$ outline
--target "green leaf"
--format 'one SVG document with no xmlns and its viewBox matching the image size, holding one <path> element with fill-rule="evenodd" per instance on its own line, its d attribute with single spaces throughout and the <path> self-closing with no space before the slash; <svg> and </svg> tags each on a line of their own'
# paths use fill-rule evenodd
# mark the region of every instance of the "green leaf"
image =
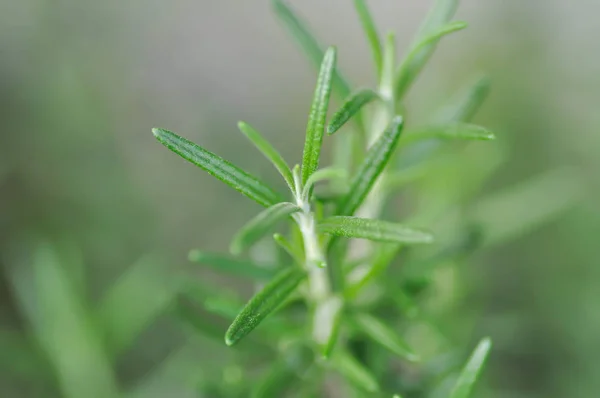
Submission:
<svg viewBox="0 0 600 398">
<path fill-rule="evenodd" d="M 239 231 L 233 238 L 230 248 L 233 254 L 239 254 L 243 251 L 248 248 L 265 235 L 278 222 L 284 219 L 290 215 L 301 210 L 298 206 L 288 202 L 282 202 L 267 208 L 252 219 L 243 227 Z"/>
<path fill-rule="evenodd" d="M 298 18 L 290 7 L 283 0 L 273 0 L 273 6 L 276 14 L 281 20 L 313 64 L 316 68 L 320 65 L 325 53 L 316 39 L 309 31 L 303 22 Z M 342 77 L 338 71 L 334 71 L 333 85 L 338 97 L 343 98 L 347 97 L 350 92 L 350 84 Z"/>
<path fill-rule="evenodd" d="M 411 49 L 400 65 L 396 76 L 396 95 L 399 99 L 404 95 L 409 87 L 421 70 L 427 60 L 433 52 L 438 41 L 446 35 L 464 29 L 468 25 L 464 22 L 456 21 L 441 26 L 423 36 Z"/>
<path fill-rule="evenodd" d="M 238 126 L 239 130 L 248 138 L 263 155 L 272 163 L 282 176 L 288 185 L 291 191 L 294 192 L 294 183 L 292 173 L 290 168 L 281 155 L 258 131 L 243 121 L 239 121 Z"/>
<path fill-rule="evenodd" d="M 319 74 L 313 100 L 310 111 L 306 134 L 302 165 L 302 181 L 304 185 L 318 167 L 328 107 L 331 90 L 331 83 L 336 61 L 336 48 L 330 47 L 325 53 Z"/>
<path fill-rule="evenodd" d="M 453 139 L 468 140 L 481 140 L 485 141 L 492 140 L 496 138 L 493 132 L 483 127 L 477 125 L 458 122 L 443 125 L 426 127 L 405 135 L 401 145 L 404 146 L 411 143 L 424 140 L 433 139 L 442 139 L 449 140 Z"/>
<path fill-rule="evenodd" d="M 243 310 L 237 316 L 227 331 L 225 337 L 225 341 L 228 346 L 233 345 L 248 334 L 255 328 L 272 312 L 280 305 L 285 302 L 285 300 L 297 287 L 306 277 L 306 273 L 301 269 L 294 267 L 285 270 L 281 272 L 247 303 Z"/>
<path fill-rule="evenodd" d="M 496 245 L 521 236 L 556 218 L 574 205 L 582 198 L 584 187 L 579 171 L 565 168 L 550 171 L 484 198 L 471 209 L 473 223 L 482 225 L 484 233 L 484 246 Z"/>
<path fill-rule="evenodd" d="M 424 231 L 411 228 L 398 224 L 379 220 L 362 218 L 349 216 L 333 216 L 322 221 L 318 227 L 321 232 L 337 236 L 366 239 L 383 242 L 392 242 L 409 244 L 422 243 L 431 243 L 434 237 L 429 233 Z"/>
<path fill-rule="evenodd" d="M 474 385 L 478 378 L 491 348 L 491 340 L 488 338 L 483 338 L 474 351 L 469 360 L 463 369 L 450 395 L 450 398 L 468 398 L 470 395 Z"/>
<path fill-rule="evenodd" d="M 298 381 L 295 372 L 283 361 L 282 361 L 267 369 L 267 373 L 252 390 L 250 396 L 252 398 L 265 398 L 280 397 L 285 395 L 285 392 L 289 390 L 293 384 Z"/>
<path fill-rule="evenodd" d="M 302 251 L 297 248 L 284 236 L 280 234 L 276 233 L 273 236 L 273 238 L 278 245 L 293 258 L 295 262 L 299 265 L 304 265 L 304 255 Z"/>
<path fill-rule="evenodd" d="M 314 314 L 313 323 L 313 339 L 320 348 L 322 356 L 328 359 L 337 341 L 341 320 L 342 320 L 343 302 L 342 298 L 337 296 L 332 295 L 326 299 L 317 303 Z"/>
<path fill-rule="evenodd" d="M 316 171 L 310 176 L 303 188 L 302 197 L 308 199 L 308 195 L 311 190 L 316 183 L 325 180 L 343 180 L 347 179 L 347 174 L 345 170 L 332 167 L 327 167 Z"/>
<path fill-rule="evenodd" d="M 69 398 L 88 397 L 119 397 L 119 392 L 109 355 L 104 349 L 97 326 L 87 306 L 76 291 L 67 270 L 53 245 L 42 242 L 33 251 L 33 262 L 31 268 L 26 264 L 18 264 L 11 275 L 19 301 L 26 300 L 31 302 L 22 303 L 26 318 L 30 321 L 35 336 L 52 366 L 61 397 Z"/>
<path fill-rule="evenodd" d="M 333 115 L 327 127 L 327 134 L 331 135 L 338 131 L 343 125 L 362 109 L 362 107 L 374 100 L 379 98 L 379 96 L 375 91 L 368 89 L 364 89 L 354 93 L 348 98 L 345 101 L 338 111 Z"/>
<path fill-rule="evenodd" d="M 384 169 L 391 157 L 393 152 L 397 145 L 403 126 L 403 118 L 400 116 L 396 116 L 378 140 L 370 148 L 350 185 L 350 190 L 340 202 L 336 214 L 345 215 L 352 215 L 359 207 L 367 196 L 377 179 Z"/>
<path fill-rule="evenodd" d="M 257 264 L 253 262 L 236 258 L 232 258 L 221 254 L 205 252 L 198 250 L 191 250 L 188 257 L 191 262 L 200 263 L 210 266 L 220 271 L 231 274 L 262 280 L 268 280 L 272 278 L 276 272 L 273 268 Z"/>
<path fill-rule="evenodd" d="M 382 68 L 382 52 L 380 40 L 371 14 L 364 0 L 354 0 L 355 7 L 360 19 L 361 24 L 369 42 L 378 76 L 380 76 Z"/>
<path fill-rule="evenodd" d="M 449 100 L 447 105 L 441 108 L 436 114 L 434 118 L 437 124 L 442 124 L 454 122 L 469 122 L 479 109 L 489 94 L 490 90 L 490 79 L 486 76 L 479 76 L 474 81 L 470 82 L 461 90 Z"/>
<path fill-rule="evenodd" d="M 347 287 L 346 296 L 349 298 L 355 298 L 362 289 L 371 281 L 384 272 L 392 261 L 398 254 L 402 247 L 399 243 L 386 243 L 375 249 L 374 253 L 368 264 L 368 267 L 365 272 L 363 268 L 357 271 L 361 276 L 359 280 Z M 351 274 L 349 280 L 352 276 Z"/>
<path fill-rule="evenodd" d="M 123 352 L 133 344 L 138 336 L 159 316 L 166 311 L 175 298 L 177 287 L 175 282 L 168 279 L 168 272 L 164 262 L 153 256 L 146 256 L 141 259 L 123 272 L 123 273 L 105 292 L 96 309 L 96 316 L 99 324 L 104 328 L 107 350 L 114 356 Z"/>
<path fill-rule="evenodd" d="M 380 387 L 375 377 L 354 357 L 345 351 L 337 349 L 331 359 L 332 364 L 332 368 L 336 371 L 352 384 L 361 389 L 367 392 L 374 393 L 379 391 Z"/>
<path fill-rule="evenodd" d="M 358 313 L 353 316 L 353 320 L 360 331 L 361 331 L 371 338 L 374 342 L 378 343 L 400 357 L 413 362 L 419 361 L 419 358 L 401 336 L 391 329 L 377 318 L 365 313 Z"/>
<path fill-rule="evenodd" d="M 190 141 L 170 131 L 158 128 L 154 128 L 152 131 L 156 138 L 166 147 L 188 161 L 196 165 L 241 193 L 251 199 L 266 207 L 270 206 L 281 201 L 279 195 L 266 185 L 255 177 L 249 174 L 215 154 L 202 148 Z"/>
</svg>

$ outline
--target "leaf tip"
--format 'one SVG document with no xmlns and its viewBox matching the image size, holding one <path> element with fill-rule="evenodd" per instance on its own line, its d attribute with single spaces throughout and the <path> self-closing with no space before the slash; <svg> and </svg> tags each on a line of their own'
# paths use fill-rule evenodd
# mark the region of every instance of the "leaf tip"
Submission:
<svg viewBox="0 0 600 398">
<path fill-rule="evenodd" d="M 233 346 L 237 341 L 238 340 L 233 339 L 229 332 L 227 332 L 227 333 L 225 336 L 225 344 L 229 347 Z"/>
</svg>

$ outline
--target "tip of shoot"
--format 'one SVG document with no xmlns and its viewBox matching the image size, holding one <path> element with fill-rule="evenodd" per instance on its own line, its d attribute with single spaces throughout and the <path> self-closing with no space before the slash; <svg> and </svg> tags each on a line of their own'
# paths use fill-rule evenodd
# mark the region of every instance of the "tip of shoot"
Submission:
<svg viewBox="0 0 600 398">
<path fill-rule="evenodd" d="M 236 343 L 235 342 L 235 341 L 231 339 L 232 338 L 228 335 L 225 335 L 225 344 L 230 347 L 231 346 Z"/>
<path fill-rule="evenodd" d="M 159 128 L 152 128 L 152 134 L 157 138 L 162 135 L 163 130 Z"/>
</svg>

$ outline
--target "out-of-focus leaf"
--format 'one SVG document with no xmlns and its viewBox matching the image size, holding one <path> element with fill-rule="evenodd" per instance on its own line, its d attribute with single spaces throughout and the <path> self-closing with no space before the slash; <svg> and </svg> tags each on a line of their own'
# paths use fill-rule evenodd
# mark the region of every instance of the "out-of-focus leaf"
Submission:
<svg viewBox="0 0 600 398">
<path fill-rule="evenodd" d="M 343 125 L 362 109 L 361 108 L 374 100 L 379 98 L 378 94 L 372 90 L 368 89 L 364 89 L 352 94 L 349 98 L 347 98 L 340 108 L 332 117 L 327 127 L 327 134 L 331 135 L 338 131 Z"/>
<path fill-rule="evenodd" d="M 434 126 L 424 127 L 405 135 L 402 141 L 402 145 L 406 145 L 414 142 L 431 139 L 438 139 L 451 140 L 455 139 L 464 140 L 478 140 L 487 141 L 496 139 L 494 133 L 488 129 L 481 126 L 466 123 L 457 122 L 449 124 Z"/>
<path fill-rule="evenodd" d="M 238 125 L 238 127 L 243 134 L 248 138 L 263 155 L 270 161 L 283 177 L 291 191 L 294 192 L 294 183 L 292 173 L 290 168 L 281 155 L 256 129 L 241 120 Z"/>
<path fill-rule="evenodd" d="M 32 320 L 36 336 L 51 362 L 63 396 L 69 398 L 100 396 L 109 398 L 119 396 L 118 388 L 109 361 L 103 349 L 100 337 L 96 333 L 93 323 L 73 287 L 72 281 L 61 264 L 54 248 L 48 244 L 40 244 L 35 251 L 33 263 L 33 280 L 29 280 L 29 288 L 36 293 L 34 313 L 25 314 Z"/>
<path fill-rule="evenodd" d="M 242 311 L 240 312 L 227 331 L 225 337 L 226 344 L 230 346 L 236 343 L 244 337 L 260 324 L 267 316 L 285 302 L 286 298 L 293 292 L 306 276 L 305 272 L 299 268 L 294 267 L 282 271 L 248 302 Z"/>
<path fill-rule="evenodd" d="M 360 389 L 370 393 L 375 393 L 379 391 L 380 387 L 376 379 L 367 368 L 366 368 L 354 357 L 345 351 L 340 349 L 335 351 L 331 358 L 332 368 L 352 384 Z"/>
<path fill-rule="evenodd" d="M 310 176 L 317 170 L 319 162 L 329 102 L 331 91 L 331 84 L 336 62 L 336 48 L 330 47 L 325 53 L 319 74 L 310 111 L 306 132 L 306 137 L 302 162 L 302 183 L 305 184 Z"/>
<path fill-rule="evenodd" d="M 188 257 L 190 261 L 207 265 L 212 267 L 220 271 L 231 274 L 241 276 L 248 277 L 260 280 L 268 280 L 275 275 L 276 270 L 271 267 L 260 265 L 250 261 L 231 257 L 216 253 L 205 252 L 198 250 L 191 250 Z"/>
<path fill-rule="evenodd" d="M 340 324 L 342 319 L 343 301 L 341 297 L 333 295 L 322 301 L 317 303 L 314 314 L 313 323 L 313 338 L 315 342 L 320 348 L 321 353 L 325 359 L 329 357 L 337 341 Z"/>
<path fill-rule="evenodd" d="M 324 56 L 324 51 L 314 36 L 309 31 L 303 22 L 298 18 L 290 7 L 282 0 L 273 0 L 273 6 L 276 14 L 281 20 L 292 36 L 299 44 L 302 49 L 306 54 L 315 67 L 319 67 Z M 334 89 L 340 98 L 346 98 L 350 92 L 350 86 L 337 70 L 334 72 L 333 83 Z"/>
<path fill-rule="evenodd" d="M 401 249 L 402 245 L 397 243 L 387 243 L 376 249 L 376 251 L 372 258 L 368 263 L 369 264 L 362 265 L 349 275 L 350 280 L 354 279 L 355 280 L 348 288 L 346 292 L 347 297 L 352 298 L 356 297 L 363 287 L 383 273 Z M 361 276 L 358 278 L 353 277 L 355 272 Z"/>
<path fill-rule="evenodd" d="M 424 64 L 422 61 L 425 54 L 429 57 L 428 52 L 433 50 L 436 43 L 444 36 L 463 29 L 467 27 L 466 23 L 459 21 L 446 24 L 426 35 L 411 49 L 400 65 L 398 69 L 396 81 L 396 96 L 399 98 L 403 96 L 410 85 L 414 80 L 421 70 Z"/>
<path fill-rule="evenodd" d="M 382 135 L 371 147 L 352 181 L 350 189 L 340 202 L 337 209 L 336 214 L 343 215 L 352 215 L 359 207 L 366 197 L 390 159 L 399 139 L 403 125 L 403 118 L 400 116 L 396 116 Z"/>
<path fill-rule="evenodd" d="M 437 0 L 428 15 L 411 47 L 413 49 L 423 42 L 423 38 L 427 37 L 444 25 L 448 23 L 456 11 L 458 4 L 458 0 Z M 434 52 L 438 39 L 431 42 L 421 48 L 418 53 L 412 55 L 411 65 L 401 69 L 405 69 L 407 73 L 399 73 L 396 86 L 396 91 L 398 98 L 402 97 L 423 67 Z"/>
<path fill-rule="evenodd" d="M 292 242 L 291 242 L 284 236 L 277 233 L 273 235 L 273 238 L 278 245 L 291 256 L 298 265 L 304 265 L 304 253 L 300 250 L 293 246 Z"/>
<path fill-rule="evenodd" d="M 461 372 L 457 381 L 450 395 L 450 398 L 470 398 L 473 387 L 479 376 L 491 348 L 491 340 L 488 338 L 484 338 L 478 345 L 471 356 L 469 360 Z"/>
<path fill-rule="evenodd" d="M 238 254 L 248 248 L 261 238 L 268 233 L 271 228 L 280 221 L 286 218 L 292 214 L 302 210 L 297 206 L 288 202 L 283 202 L 274 205 L 264 210 L 252 219 L 236 233 L 230 246 L 231 253 Z"/>
<path fill-rule="evenodd" d="M 361 24 L 369 42 L 377 74 L 380 75 L 382 67 L 382 52 L 380 40 L 371 14 L 364 0 L 354 0 L 354 4 L 360 20 Z"/>
<path fill-rule="evenodd" d="M 323 168 L 316 171 L 309 178 L 303 188 L 302 197 L 307 198 L 309 193 L 312 189 L 314 185 L 318 182 L 326 180 L 345 180 L 347 177 L 345 170 L 340 169 L 332 167 L 326 167 L 328 168 Z"/>
<path fill-rule="evenodd" d="M 174 281 L 169 279 L 165 264 L 154 256 L 146 256 L 127 269 L 123 273 L 107 290 L 96 308 L 96 319 L 104 330 L 107 349 L 114 357 L 129 347 L 144 329 L 150 325 L 158 316 L 162 314 L 173 301 L 177 292 L 177 287 Z"/>
<path fill-rule="evenodd" d="M 260 180 L 215 154 L 176 134 L 170 131 L 158 128 L 154 128 L 152 131 L 156 138 L 160 142 L 166 147 L 186 160 L 196 165 L 223 182 L 249 198 L 266 207 L 271 206 L 281 201 L 279 195 L 264 183 Z"/>
<path fill-rule="evenodd" d="M 359 330 L 367 335 L 375 342 L 383 346 L 400 357 L 413 362 L 419 361 L 419 358 L 401 336 L 378 319 L 365 313 L 358 313 L 353 316 L 353 320 L 357 326 Z"/>
<path fill-rule="evenodd" d="M 485 246 L 498 244 L 522 235 L 551 220 L 570 208 L 581 198 L 583 191 L 583 185 L 576 171 L 565 169 L 559 169 L 544 174 L 483 199 L 473 207 L 472 218 L 473 222 L 482 226 Z"/>
<path fill-rule="evenodd" d="M 431 243 L 434 237 L 429 233 L 424 231 L 411 228 L 398 224 L 384 221 L 346 216 L 335 216 L 326 219 L 321 222 L 318 227 L 321 232 L 336 236 L 340 236 L 350 238 L 360 238 L 383 242 L 392 242 L 408 244 L 425 243 Z"/>
<path fill-rule="evenodd" d="M 439 110 L 434 117 L 436 124 L 442 124 L 456 122 L 469 122 L 473 117 L 488 96 L 490 91 L 490 79 L 486 76 L 480 76 L 468 83 L 467 86 L 449 100 L 448 103 Z"/>
</svg>

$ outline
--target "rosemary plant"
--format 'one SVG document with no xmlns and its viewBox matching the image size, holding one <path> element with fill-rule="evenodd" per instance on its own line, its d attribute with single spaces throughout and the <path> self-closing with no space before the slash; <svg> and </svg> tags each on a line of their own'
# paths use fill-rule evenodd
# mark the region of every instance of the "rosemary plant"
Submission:
<svg viewBox="0 0 600 398">
<path fill-rule="evenodd" d="M 290 167 L 275 148 L 254 128 L 244 122 L 238 123 L 239 130 L 274 165 L 290 190 L 284 196 L 258 178 L 208 150 L 168 130 L 156 128 L 152 132 L 161 144 L 265 208 L 238 231 L 231 241 L 231 255 L 222 255 L 195 250 L 190 253 L 190 260 L 214 266 L 222 270 L 266 282 L 234 318 L 224 336 L 224 343 L 231 347 L 253 337 L 256 327 L 264 339 L 256 339 L 251 346 L 265 347 L 261 359 L 267 363 L 264 377 L 252 387 L 252 397 L 278 397 L 298 390 L 304 396 L 323 394 L 334 385 L 359 396 L 388 396 L 410 392 L 402 382 L 389 381 L 390 369 L 419 369 L 420 365 L 409 365 L 422 359 L 397 328 L 400 313 L 410 316 L 416 305 L 414 281 L 389 270 L 401 251 L 419 250 L 419 246 L 437 244 L 435 236 L 427 228 L 439 214 L 415 214 L 402 224 L 385 218 L 384 209 L 396 189 L 426 174 L 428 165 L 449 140 L 492 140 L 495 136 L 485 128 L 468 123 L 487 93 L 487 79 L 479 80 L 467 90 L 467 96 L 452 103 L 429 125 L 418 128 L 405 128 L 404 98 L 442 37 L 467 27 L 465 23 L 451 20 L 457 6 L 458 0 L 438 0 L 405 56 L 398 62 L 394 34 L 389 32 L 382 42 L 364 0 L 355 0 L 354 4 L 371 48 L 378 86 L 354 91 L 336 67 L 336 47 L 323 48 L 285 2 L 275 0 L 274 10 L 319 70 L 309 115 L 301 164 Z M 469 395 L 491 347 L 490 339 L 483 338 L 465 365 L 449 395 L 453 398 L 465 398 Z M 251 247 L 271 233 L 278 223 L 287 223 L 285 233 L 272 235 L 273 241 L 284 253 L 275 269 L 262 267 L 246 255 Z M 320 162 L 323 139 L 334 135 L 334 164 L 323 167 Z M 203 298 L 205 305 L 221 315 L 231 316 L 232 310 L 207 298 Z M 342 101 L 339 109 L 328 119 L 331 94 Z M 458 250 L 467 254 L 474 241 L 469 234 L 469 241 Z M 400 308 L 400 312 L 389 316 L 389 306 Z M 329 377 L 330 371 L 338 373 L 342 379 Z"/>
</svg>

